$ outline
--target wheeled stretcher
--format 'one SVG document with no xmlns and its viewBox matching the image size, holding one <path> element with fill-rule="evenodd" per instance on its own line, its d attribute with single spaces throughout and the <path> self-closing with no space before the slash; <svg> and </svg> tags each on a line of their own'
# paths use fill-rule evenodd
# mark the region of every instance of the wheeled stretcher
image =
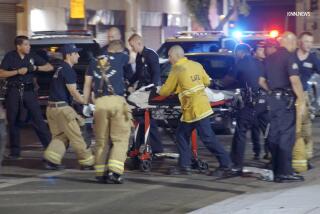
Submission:
<svg viewBox="0 0 320 214">
<path fill-rule="evenodd" d="M 177 96 L 173 96 L 165 97 L 157 95 L 155 87 L 152 89 L 148 86 L 135 92 L 128 97 L 128 103 L 133 106 L 133 115 L 134 119 L 138 117 L 143 117 L 144 125 L 144 141 L 142 144 L 136 141 L 137 137 L 138 129 L 141 128 L 139 123 L 136 123 L 134 135 L 131 147 L 128 153 L 129 160 L 131 168 L 140 168 L 141 171 L 146 172 L 150 171 L 152 167 L 152 161 L 154 157 L 177 158 L 180 156 L 175 153 L 158 153 L 153 155 L 149 140 L 150 122 L 151 118 L 159 122 L 159 126 L 165 128 L 174 142 L 175 140 L 175 129 L 177 126 L 181 116 L 181 108 Z M 212 107 L 214 111 L 219 111 L 220 107 L 226 108 L 225 107 L 227 103 L 232 103 L 233 97 L 221 93 L 207 88 L 206 91 Z M 198 172 L 206 172 L 209 167 L 207 162 L 199 159 L 198 154 L 197 135 L 196 130 L 193 130 L 191 140 L 191 148 L 193 156 L 192 163 L 192 168 L 200 171 Z"/>
</svg>

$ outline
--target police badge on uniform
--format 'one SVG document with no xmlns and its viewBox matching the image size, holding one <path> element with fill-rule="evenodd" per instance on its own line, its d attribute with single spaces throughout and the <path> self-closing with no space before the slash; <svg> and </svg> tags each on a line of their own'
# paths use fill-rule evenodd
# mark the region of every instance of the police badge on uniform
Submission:
<svg viewBox="0 0 320 214">
<path fill-rule="evenodd" d="M 298 64 L 297 63 L 293 63 L 292 65 L 292 69 L 298 69 Z"/>
<path fill-rule="evenodd" d="M 57 79 L 60 71 L 62 68 L 63 67 L 58 67 L 56 70 L 56 71 L 53 76 L 53 78 Z"/>
<path fill-rule="evenodd" d="M 148 66 L 145 62 L 145 58 L 143 57 L 141 57 L 141 61 L 142 61 L 144 67 L 148 67 Z"/>
<path fill-rule="evenodd" d="M 309 68 L 313 68 L 313 64 L 308 62 L 304 62 L 303 65 L 303 67 Z"/>
<path fill-rule="evenodd" d="M 32 58 L 31 57 L 29 61 L 31 65 L 34 65 L 34 59 Z"/>
</svg>

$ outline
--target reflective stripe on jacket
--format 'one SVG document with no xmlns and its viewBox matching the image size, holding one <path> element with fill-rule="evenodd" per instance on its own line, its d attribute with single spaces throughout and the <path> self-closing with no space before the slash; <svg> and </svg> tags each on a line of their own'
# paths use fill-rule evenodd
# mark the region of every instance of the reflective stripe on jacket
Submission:
<svg viewBox="0 0 320 214">
<path fill-rule="evenodd" d="M 159 93 L 163 96 L 168 96 L 173 93 L 178 94 L 181 105 L 182 112 L 182 116 L 181 121 L 190 123 L 193 122 L 198 121 L 212 114 L 213 112 L 208 98 L 204 90 L 206 86 L 210 85 L 210 78 L 207 74 L 202 65 L 196 62 L 189 60 L 186 58 L 181 58 L 177 63 L 173 65 L 168 78 L 165 83 L 161 88 Z"/>
</svg>

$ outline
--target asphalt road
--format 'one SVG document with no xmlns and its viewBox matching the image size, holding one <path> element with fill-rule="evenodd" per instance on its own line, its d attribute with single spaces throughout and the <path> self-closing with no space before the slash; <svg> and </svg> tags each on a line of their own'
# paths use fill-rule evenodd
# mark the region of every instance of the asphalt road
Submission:
<svg viewBox="0 0 320 214">
<path fill-rule="evenodd" d="M 78 164 L 72 151 L 68 152 L 64 161 L 67 169 L 60 171 L 50 171 L 43 169 L 41 160 L 42 152 L 37 139 L 30 128 L 25 128 L 23 132 L 23 159 L 15 161 L 9 160 L 4 161 L 0 177 L 0 214 L 16 214 L 20 213 L 27 214 L 47 214 L 60 213 L 95 214 L 114 213 L 119 214 L 150 213 L 154 214 L 161 213 L 185 213 L 197 210 L 212 204 L 244 194 L 262 193 L 307 185 L 311 183 L 320 183 L 318 168 L 305 173 L 306 181 L 302 183 L 282 184 L 261 181 L 254 177 L 239 177 L 221 180 L 217 180 L 204 174 L 195 173 L 190 176 L 170 176 L 165 174 L 168 167 L 176 164 L 176 160 L 170 159 L 154 160 L 153 169 L 151 173 L 143 173 L 139 171 L 127 171 L 125 184 L 121 185 L 97 184 L 94 179 L 94 171 L 78 171 Z M 315 157 L 313 161 L 316 166 L 320 165 L 320 156 L 319 136 L 320 120 L 314 123 Z M 264 160 L 253 161 L 252 145 L 248 140 L 246 166 L 262 167 L 268 162 Z M 210 155 L 200 143 L 199 152 L 201 158 L 208 161 L 211 169 L 217 166 L 216 159 Z M 175 147 L 171 140 L 163 134 L 164 145 L 167 151 L 175 151 Z M 219 135 L 218 139 L 230 150 L 231 135 Z"/>
</svg>

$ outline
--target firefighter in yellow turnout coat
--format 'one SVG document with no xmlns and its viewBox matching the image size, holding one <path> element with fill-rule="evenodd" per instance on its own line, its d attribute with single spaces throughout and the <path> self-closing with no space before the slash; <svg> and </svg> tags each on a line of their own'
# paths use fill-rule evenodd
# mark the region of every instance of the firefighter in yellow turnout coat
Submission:
<svg viewBox="0 0 320 214">
<path fill-rule="evenodd" d="M 125 87 L 123 80 L 124 79 L 123 68 L 128 62 L 129 58 L 127 54 L 123 53 L 123 45 L 121 41 L 116 40 L 109 43 L 107 52 L 96 61 L 92 62 L 86 74 L 84 90 L 85 99 L 88 101 L 92 85 L 93 87 L 95 108 L 94 117 L 94 129 L 96 142 L 95 149 L 95 167 L 97 181 L 103 183 L 114 183 L 118 184 L 123 183 L 124 164 L 127 155 L 131 125 L 131 116 L 126 101 L 123 96 Z"/>
<path fill-rule="evenodd" d="M 173 93 L 178 94 L 181 105 L 182 113 L 181 121 L 178 127 L 176 135 L 178 143 L 177 144 L 180 157 L 179 158 L 179 166 L 169 170 L 169 174 L 190 174 L 191 158 L 191 150 L 189 146 L 190 138 L 193 129 L 196 129 L 202 141 L 209 151 L 217 157 L 220 165 L 218 169 L 211 174 L 214 176 L 223 177 L 231 172 L 230 166 L 231 162 L 229 156 L 220 143 L 218 142 L 210 124 L 209 116 L 213 114 L 208 98 L 204 90 L 210 83 L 210 79 L 201 65 L 184 57 L 184 50 L 179 46 L 173 46 L 169 51 L 169 59 L 173 66 L 168 78 L 164 85 L 160 89 L 159 94 L 163 96 L 167 96 Z"/>
</svg>

